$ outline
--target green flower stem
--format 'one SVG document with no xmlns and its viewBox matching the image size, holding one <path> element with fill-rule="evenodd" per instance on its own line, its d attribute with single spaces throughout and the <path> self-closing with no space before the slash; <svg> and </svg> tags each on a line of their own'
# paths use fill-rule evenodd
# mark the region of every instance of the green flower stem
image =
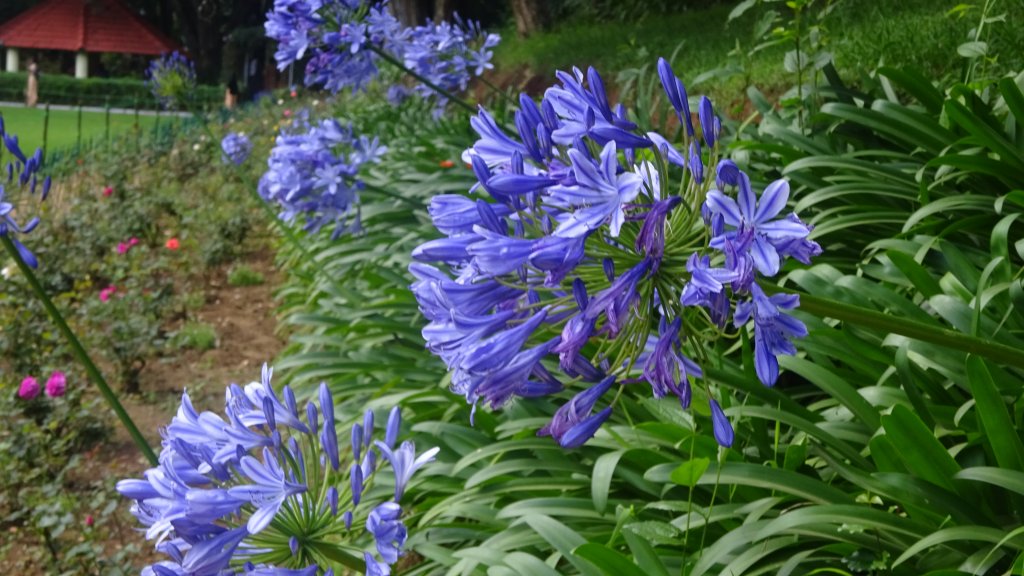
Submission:
<svg viewBox="0 0 1024 576">
<path fill-rule="evenodd" d="M 308 252 L 306 248 L 295 234 L 293 229 L 285 222 L 281 220 L 271 207 L 268 202 L 259 195 L 258 189 L 254 186 L 250 185 L 249 179 L 242 183 L 252 194 L 256 201 L 263 209 L 270 220 L 293 246 L 296 248 L 306 261 L 312 261 L 312 255 Z"/>
<path fill-rule="evenodd" d="M 813 296 L 802 292 L 786 290 L 770 285 L 765 285 L 761 287 L 768 293 L 796 293 L 800 299 L 799 309 L 816 316 L 830 318 L 939 345 L 984 357 L 994 361 L 1019 368 L 1024 368 L 1024 351 L 992 341 L 968 335 L 961 332 L 905 318 L 842 303 L 834 300 Z"/>
<path fill-rule="evenodd" d="M 408 74 L 433 90 L 471 113 L 477 113 L 476 108 L 464 100 L 445 89 L 432 82 L 423 76 L 407 67 L 401 62 L 393 56 L 373 44 L 368 44 L 369 48 L 384 60 Z"/>
<path fill-rule="evenodd" d="M 476 77 L 495 94 L 507 102 L 511 106 L 514 108 L 518 107 L 518 102 L 505 91 L 501 89 L 482 75 Z"/>
<path fill-rule="evenodd" d="M 129 433 L 135 443 L 153 467 L 158 464 L 158 458 L 120 402 L 117 396 L 110 387 L 75 334 L 68 325 L 60 312 L 46 293 L 31 268 L 24 261 L 9 237 L 0 235 L 0 240 L 9 255 L 14 261 L 36 295 L 40 300 L 54 323 L 70 345 L 73 353 L 85 369 L 89 377 L 99 389 L 105 399 Z"/>
</svg>

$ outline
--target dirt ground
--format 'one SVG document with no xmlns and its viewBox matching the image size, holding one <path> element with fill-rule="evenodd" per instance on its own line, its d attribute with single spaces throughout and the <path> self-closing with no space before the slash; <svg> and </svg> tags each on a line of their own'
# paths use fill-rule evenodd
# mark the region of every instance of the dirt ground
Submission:
<svg viewBox="0 0 1024 576">
<path fill-rule="evenodd" d="M 272 363 L 285 342 L 277 336 L 273 292 L 280 281 L 269 250 L 257 250 L 239 262 L 262 274 L 266 281 L 261 285 L 237 287 L 227 284 L 227 267 L 211 274 L 205 287 L 206 301 L 190 320 L 214 326 L 217 334 L 217 346 L 210 350 L 167 350 L 164 356 L 150 360 L 141 376 L 141 395 L 121 397 L 126 410 L 157 452 L 160 444 L 159 430 L 168 424 L 175 413 L 183 390 L 187 388 L 196 409 L 222 412 L 225 386 L 232 382 L 243 384 L 259 379 L 262 363 Z M 111 438 L 86 454 L 75 476 L 92 479 L 101 478 L 111 486 L 121 479 L 140 476 L 149 465 L 110 411 Z M 139 551 L 128 554 L 135 573 L 156 559 L 151 543 L 145 541 L 128 512 L 129 501 L 119 504 L 119 512 L 105 531 L 109 535 L 103 543 L 105 556 L 112 556 L 123 549 Z M 9 529 L 0 539 L 15 544 L 5 557 L 0 557 L 0 574 L 46 574 L 50 567 L 37 564 L 38 554 L 29 554 L 29 548 L 43 545 L 35 535 L 19 533 L 17 529 Z"/>
</svg>

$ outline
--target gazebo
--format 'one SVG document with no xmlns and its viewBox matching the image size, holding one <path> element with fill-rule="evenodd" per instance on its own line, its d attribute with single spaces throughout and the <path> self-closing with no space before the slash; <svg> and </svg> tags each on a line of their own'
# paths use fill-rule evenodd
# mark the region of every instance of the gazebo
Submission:
<svg viewBox="0 0 1024 576">
<path fill-rule="evenodd" d="M 88 77 L 88 53 L 118 53 L 148 55 L 158 55 L 180 49 L 178 44 L 164 35 L 119 0 L 45 0 L 40 3 L 0 25 L 0 43 L 6 50 L 6 70 L 10 72 L 19 70 L 19 49 L 58 50 L 75 52 L 75 78 Z"/>
</svg>

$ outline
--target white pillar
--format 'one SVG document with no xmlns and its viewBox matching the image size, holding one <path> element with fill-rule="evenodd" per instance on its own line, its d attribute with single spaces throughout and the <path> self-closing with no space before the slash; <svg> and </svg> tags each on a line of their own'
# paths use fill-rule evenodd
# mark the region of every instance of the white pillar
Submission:
<svg viewBox="0 0 1024 576">
<path fill-rule="evenodd" d="M 6 48 L 6 72 L 17 72 L 19 68 L 19 54 L 17 48 Z"/>
<path fill-rule="evenodd" d="M 76 54 L 75 65 L 75 77 L 78 78 L 83 79 L 88 77 L 88 57 L 85 51 L 81 51 Z"/>
</svg>

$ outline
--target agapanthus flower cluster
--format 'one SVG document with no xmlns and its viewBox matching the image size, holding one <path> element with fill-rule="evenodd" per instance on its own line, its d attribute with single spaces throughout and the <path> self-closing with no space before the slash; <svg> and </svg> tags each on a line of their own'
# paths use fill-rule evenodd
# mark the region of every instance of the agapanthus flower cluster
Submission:
<svg viewBox="0 0 1024 576">
<path fill-rule="evenodd" d="M 236 165 L 242 165 L 251 153 L 253 146 L 248 137 L 243 133 L 231 132 L 224 137 L 221 142 L 222 156 L 223 163 L 232 163 Z"/>
<path fill-rule="evenodd" d="M 304 218 L 304 229 L 314 232 L 329 224 L 334 224 L 333 236 L 337 237 L 345 232 L 356 231 L 360 229 L 359 194 L 365 185 L 358 177 L 359 171 L 364 164 L 377 162 L 387 150 L 377 139 L 354 135 L 351 127 L 344 126 L 333 118 L 311 123 L 305 118 L 293 133 L 284 129 L 278 137 L 268 160 L 268 169 L 260 179 L 258 190 L 264 200 L 279 204 L 281 208 L 280 218 L 290 223 L 300 216 Z"/>
<path fill-rule="evenodd" d="M 539 105 L 524 94 L 514 118 L 515 134 L 508 134 L 484 108 L 470 122 L 480 138 L 463 155 L 478 179 L 474 197 L 450 194 L 435 196 L 428 207 L 435 226 L 447 237 L 422 244 L 414 251 L 413 290 L 429 323 L 422 331 L 429 349 L 443 359 L 451 372 L 451 388 L 475 405 L 482 402 L 496 409 L 514 398 L 554 394 L 573 382 L 593 383 L 562 406 L 540 434 L 552 436 L 564 447 L 584 444 L 612 414 L 607 392 L 622 386 L 649 385 L 654 397 L 676 396 L 685 410 L 692 400 L 691 380 L 702 378 L 709 347 L 732 329 L 753 324 L 756 373 L 765 386 L 774 384 L 778 375 L 777 355 L 795 353 L 792 340 L 805 334 L 804 325 L 787 313 L 798 304 L 796 296 L 764 293 L 765 280 L 777 275 L 785 258 L 808 262 L 821 248 L 807 237 L 812 229 L 793 214 L 780 218 L 790 190 L 785 180 L 771 183 L 758 199 L 747 176 L 732 161 L 719 159 L 720 122 L 708 98 L 700 98 L 694 123 L 686 89 L 663 59 L 657 68 L 669 103 L 678 115 L 678 144 L 658 133 L 640 131 L 623 106 L 610 104 L 601 76 L 594 70 L 557 73 L 560 84 L 548 89 Z M 734 432 L 711 388 L 703 381 L 716 440 L 731 446 Z"/>
<path fill-rule="evenodd" d="M 280 70 L 308 56 L 305 72 L 306 85 L 321 85 L 334 93 L 346 87 L 358 91 L 378 76 L 381 51 L 429 81 L 449 91 L 464 90 L 473 75 L 479 75 L 492 66 L 493 49 L 500 41 L 499 35 L 482 33 L 478 24 L 456 18 L 454 23 L 426 24 L 412 28 L 403 26 L 388 10 L 385 2 L 354 0 L 275 0 L 274 9 L 267 14 L 266 35 L 279 43 L 275 56 Z M 444 99 L 427 86 L 418 85 L 414 88 L 426 97 L 437 96 L 439 108 L 444 106 Z"/>
<path fill-rule="evenodd" d="M 132 512 L 145 528 L 146 538 L 155 541 L 157 550 L 169 557 L 142 570 L 143 576 L 218 575 L 238 574 L 271 576 L 331 574 L 342 567 L 364 569 L 366 574 L 387 576 L 402 552 L 407 537 L 400 502 L 413 473 L 435 458 L 437 447 L 417 456 L 415 445 L 408 440 L 397 447 L 400 424 L 399 408 L 393 408 L 379 438 L 373 411 L 367 411 L 362 423 L 353 424 L 349 442 L 339 442 L 332 395 L 326 385 L 321 385 L 317 402 L 310 401 L 302 411 L 288 386 L 278 395 L 271 386 L 271 371 L 265 367 L 260 381 L 241 387 L 232 383 L 227 389 L 224 415 L 196 411 L 186 392 L 176 415 L 164 431 L 159 466 L 146 471 L 143 479 L 122 480 L 116 487 L 121 494 L 133 500 Z M 393 491 L 372 489 L 376 480 L 383 476 L 393 480 Z M 363 539 L 374 541 L 372 552 L 359 545 Z"/>
<path fill-rule="evenodd" d="M 40 221 L 37 216 L 20 225 L 16 219 L 16 208 L 10 197 L 19 193 L 27 193 L 32 196 L 39 192 L 39 201 L 44 201 L 48 196 L 52 182 L 50 175 L 43 178 L 40 187 L 39 174 L 42 166 L 43 152 L 40 147 L 30 156 L 26 156 L 20 148 L 17 136 L 6 132 L 2 116 L 0 116 L 0 138 L 12 157 L 5 165 L 6 178 L 0 179 L 0 235 L 9 238 L 23 261 L 33 268 L 38 268 L 38 261 L 34 254 L 18 239 L 17 235 L 31 233 L 38 225 Z"/>
<path fill-rule="evenodd" d="M 195 65 L 177 50 L 169 54 L 165 54 L 151 62 L 145 73 L 145 80 L 151 91 L 163 107 L 170 109 L 186 103 L 191 97 L 194 91 L 196 83 Z"/>
</svg>

